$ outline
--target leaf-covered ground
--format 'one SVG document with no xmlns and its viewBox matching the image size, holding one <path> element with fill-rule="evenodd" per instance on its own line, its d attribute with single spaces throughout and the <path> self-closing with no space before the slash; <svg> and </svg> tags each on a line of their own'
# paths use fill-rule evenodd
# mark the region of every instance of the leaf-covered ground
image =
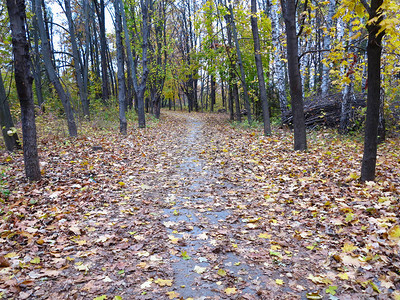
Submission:
<svg viewBox="0 0 400 300">
<path fill-rule="evenodd" d="M 372 299 L 400 298 L 400 228 L 399 224 L 400 156 L 400 140 L 389 140 L 380 146 L 376 182 L 363 184 L 357 181 L 362 153 L 362 143 L 353 138 L 339 137 L 331 131 L 309 132 L 309 152 L 292 152 L 292 137 L 289 131 L 275 129 L 273 137 L 263 137 L 259 130 L 234 128 L 220 115 L 192 114 L 164 112 L 161 122 L 143 130 L 133 129 L 127 137 L 99 128 L 80 135 L 78 139 L 68 139 L 50 130 L 40 136 L 39 146 L 43 180 L 37 183 L 27 183 L 23 177 L 22 153 L 1 155 L 3 200 L 0 204 L 0 298 L 11 299 Z"/>
</svg>

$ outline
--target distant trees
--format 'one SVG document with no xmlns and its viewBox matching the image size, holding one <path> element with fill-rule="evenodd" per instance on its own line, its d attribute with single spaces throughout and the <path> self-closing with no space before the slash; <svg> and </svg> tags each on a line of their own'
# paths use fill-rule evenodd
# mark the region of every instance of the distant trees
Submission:
<svg viewBox="0 0 400 300">
<path fill-rule="evenodd" d="M 330 1 L 321 2 L 310 0 L 252 1 L 250 6 L 244 1 L 209 0 L 201 2 L 193 0 L 117 0 L 109 2 L 102 0 L 58 0 L 54 2 L 38 0 L 31 0 L 33 15 L 29 20 L 29 37 L 35 96 L 40 107 L 52 100 L 54 91 L 61 104 L 51 104 L 66 116 L 70 136 L 78 135 L 75 119 L 100 113 L 102 106 L 112 108 L 119 106 L 120 132 L 125 135 L 130 114 L 137 113 L 139 128 L 146 127 L 145 108 L 159 119 L 161 106 L 186 108 L 190 111 L 229 111 L 230 119 L 240 122 L 246 118 L 249 124 L 256 120 L 263 121 L 265 134 L 270 134 L 270 117 L 274 120 L 289 120 L 294 129 L 294 150 L 305 150 L 307 146 L 303 101 L 311 105 L 310 97 L 322 103 L 332 98 L 340 100 L 341 112 L 336 121 L 340 132 L 346 134 L 351 130 L 358 115 L 358 123 L 363 124 L 364 110 L 355 108 L 354 102 L 362 103 L 363 93 L 368 90 L 362 180 L 374 178 L 376 154 L 376 135 L 384 136 L 385 115 L 391 114 L 389 108 L 400 92 L 398 73 L 400 10 L 397 1 Z M 11 119 L 6 102 L 2 101 L 0 107 L 0 121 Z M 54 19 L 49 5 L 59 5 L 66 17 Z M 12 123 L 2 123 L 3 134 L 9 143 L 11 134 Z M 107 26 L 108 10 L 115 21 L 115 30 Z M 14 141 L 7 145 L 8 150 L 18 145 L 15 134 Z M 314 117 L 322 121 L 329 112 L 321 111 L 321 116 Z M 0 83 L 0 99 L 7 99 Z M 376 118 L 380 125 L 380 133 L 375 134 Z M 2 66 L 3 75 L 7 68 Z M 0 50 L 7 46 L 0 44 Z M 7 83 L 11 76 L 5 76 Z M 379 87 L 386 91 L 382 94 Z"/>
</svg>

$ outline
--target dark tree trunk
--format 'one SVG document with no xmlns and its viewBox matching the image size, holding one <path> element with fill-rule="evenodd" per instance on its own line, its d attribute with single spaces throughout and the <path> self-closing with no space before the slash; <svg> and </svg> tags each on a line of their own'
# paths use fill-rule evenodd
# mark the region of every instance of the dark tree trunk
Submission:
<svg viewBox="0 0 400 300">
<path fill-rule="evenodd" d="M 126 106 L 125 95 L 125 85 L 124 66 L 124 62 L 123 53 L 124 49 L 121 35 L 122 31 L 122 27 L 121 8 L 122 5 L 121 0 L 114 0 L 115 18 L 115 28 L 116 40 L 117 60 L 117 64 L 118 68 L 117 72 L 118 82 L 118 93 L 119 111 L 120 129 L 120 133 L 125 136 L 127 133 Z"/>
<path fill-rule="evenodd" d="M 233 94 L 235 102 L 236 112 L 236 119 L 238 122 L 242 122 L 241 115 L 240 105 L 239 96 L 238 88 L 237 83 L 233 83 Z"/>
<path fill-rule="evenodd" d="M 21 149 L 20 140 L 19 142 L 18 134 L 16 133 L 10 110 L 4 85 L 1 73 L 0 71 L 0 124 L 2 131 L 3 137 L 7 150 L 12 152 L 17 149 Z"/>
<path fill-rule="evenodd" d="M 105 20 L 105 7 L 104 0 L 100 0 L 100 9 L 98 10 L 98 14 L 100 33 L 100 48 L 101 66 L 102 88 L 102 96 L 104 103 L 107 103 L 110 95 L 109 82 L 108 74 L 107 67 L 108 69 L 107 56 L 107 43 L 106 39 Z"/>
<path fill-rule="evenodd" d="M 262 107 L 264 127 L 264 135 L 271 135 L 270 119 L 266 87 L 265 84 L 263 67 L 260 52 L 260 43 L 258 30 L 257 17 L 256 18 L 257 11 L 257 7 L 256 0 L 251 0 L 251 10 L 252 14 L 251 19 L 251 24 L 254 42 L 255 60 L 257 71 L 257 75 L 259 83 L 260 95 Z"/>
<path fill-rule="evenodd" d="M 368 64 L 368 83 L 367 106 L 364 145 L 364 149 L 361 172 L 361 181 L 373 181 L 375 177 L 377 149 L 378 135 L 379 113 L 380 108 L 381 64 L 382 40 L 384 35 L 384 31 L 378 34 L 383 18 L 383 12 L 377 9 L 382 5 L 383 0 L 371 0 L 371 6 L 368 7 L 369 13 L 369 20 L 375 19 L 377 20 L 368 24 L 367 27 L 369 35 L 367 48 Z"/>
<path fill-rule="evenodd" d="M 33 79 L 30 70 L 29 45 L 26 36 L 25 21 L 26 23 L 25 4 L 24 0 L 7 0 L 7 5 L 10 23 L 14 56 L 15 78 L 16 86 L 21 108 L 21 114 L 23 137 L 23 144 L 24 160 L 26 177 L 30 180 L 40 180 L 41 176 L 37 147 L 36 130 L 34 111 L 34 105 L 32 89 L 32 83 Z"/>
<path fill-rule="evenodd" d="M 144 100 L 144 95 L 146 87 L 146 84 L 149 72 L 148 65 L 147 66 L 148 61 L 147 54 L 148 50 L 148 46 L 150 34 L 149 23 L 150 22 L 149 17 L 149 10 L 150 0 L 140 0 L 140 3 L 142 11 L 143 28 L 142 29 L 143 38 L 142 45 L 142 67 L 143 71 L 141 81 L 138 87 L 137 102 L 138 100 L 138 120 L 139 128 L 143 128 L 147 125 L 145 123 Z"/>
<path fill-rule="evenodd" d="M 210 86 L 211 84 L 210 89 L 210 100 L 211 98 L 210 105 L 210 111 L 213 112 L 214 110 L 214 106 L 216 103 L 216 84 L 214 75 L 210 75 Z"/>
<path fill-rule="evenodd" d="M 46 36 L 40 3 L 40 0 L 35 0 L 35 11 L 38 23 L 38 26 L 42 44 L 41 48 L 46 69 L 50 80 L 54 86 L 61 101 L 63 105 L 67 120 L 68 128 L 70 136 L 77 136 L 77 130 L 72 109 L 70 102 L 70 97 L 68 93 L 64 89 L 57 74 L 52 61 L 51 60 L 50 46 Z"/>
<path fill-rule="evenodd" d="M 294 133 L 294 150 L 306 150 L 307 148 L 306 134 L 302 88 L 300 70 L 298 52 L 298 39 L 296 31 L 296 0 L 281 0 L 282 10 L 286 26 L 287 46 L 287 51 L 288 67 L 290 91 L 292 106 Z"/>
<path fill-rule="evenodd" d="M 127 57 L 128 79 L 128 91 L 130 91 L 131 89 L 132 95 L 128 95 L 129 108 L 132 108 L 133 101 L 133 97 L 135 96 L 135 100 L 138 89 L 137 76 L 136 71 L 136 67 L 135 62 L 133 58 L 132 47 L 131 49 L 130 38 L 127 23 L 125 12 L 123 6 L 121 9 L 121 13 L 125 38 L 125 44 L 127 53 Z"/>
</svg>

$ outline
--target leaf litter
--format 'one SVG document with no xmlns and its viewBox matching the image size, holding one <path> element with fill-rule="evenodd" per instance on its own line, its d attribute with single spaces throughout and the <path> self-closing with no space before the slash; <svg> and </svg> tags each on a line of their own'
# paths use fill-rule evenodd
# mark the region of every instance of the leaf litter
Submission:
<svg viewBox="0 0 400 300">
<path fill-rule="evenodd" d="M 39 147 L 43 180 L 36 183 L 26 183 L 23 174 L 22 153 L 2 153 L 1 162 L 9 195 L 2 201 L 0 231 L 0 294 L 2 298 L 31 299 L 304 299 L 397 298 L 400 293 L 399 224 L 400 152 L 398 139 L 390 139 L 380 147 L 377 168 L 377 182 L 360 184 L 356 176 L 360 167 L 362 144 L 356 140 L 339 137 L 333 132 L 325 130 L 310 133 L 310 149 L 306 152 L 293 152 L 290 131 L 276 128 L 273 136 L 264 138 L 258 130 L 233 127 L 220 115 L 163 112 L 163 121 L 145 130 L 133 129 L 126 138 L 105 130 L 94 133 L 88 131 L 74 140 L 50 133 L 39 137 Z"/>
</svg>

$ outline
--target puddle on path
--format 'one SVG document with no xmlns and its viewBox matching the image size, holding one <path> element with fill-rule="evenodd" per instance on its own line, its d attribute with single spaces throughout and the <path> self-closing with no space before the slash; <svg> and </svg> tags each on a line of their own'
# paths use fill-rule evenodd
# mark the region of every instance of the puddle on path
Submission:
<svg viewBox="0 0 400 300">
<path fill-rule="evenodd" d="M 247 263 L 243 257 L 226 249 L 212 253 L 216 248 L 216 243 L 221 242 L 213 239 L 213 235 L 218 228 L 224 229 L 228 234 L 225 238 L 231 243 L 235 243 L 235 239 L 229 233 L 230 229 L 240 225 L 228 222 L 232 212 L 228 209 L 215 211 L 213 205 L 215 197 L 209 193 L 217 188 L 222 190 L 235 188 L 232 184 L 219 179 L 219 173 L 215 170 L 205 169 L 206 163 L 196 155 L 196 151 L 201 149 L 201 130 L 202 122 L 194 121 L 188 124 L 189 131 L 185 139 L 182 143 L 188 155 L 179 164 L 177 171 L 181 179 L 186 181 L 186 185 L 173 195 L 172 207 L 164 210 L 164 224 L 167 228 L 167 232 L 171 239 L 175 239 L 178 251 L 172 258 L 172 266 L 174 273 L 173 289 L 184 299 L 188 298 L 199 299 L 226 299 L 231 298 L 223 292 L 227 287 L 235 287 L 243 293 L 255 295 L 262 284 L 263 271 Z M 226 275 L 219 277 L 218 273 L 219 269 L 225 270 Z M 211 259 L 205 257 L 211 253 Z M 225 200 L 221 196 L 218 200 Z"/>
</svg>

